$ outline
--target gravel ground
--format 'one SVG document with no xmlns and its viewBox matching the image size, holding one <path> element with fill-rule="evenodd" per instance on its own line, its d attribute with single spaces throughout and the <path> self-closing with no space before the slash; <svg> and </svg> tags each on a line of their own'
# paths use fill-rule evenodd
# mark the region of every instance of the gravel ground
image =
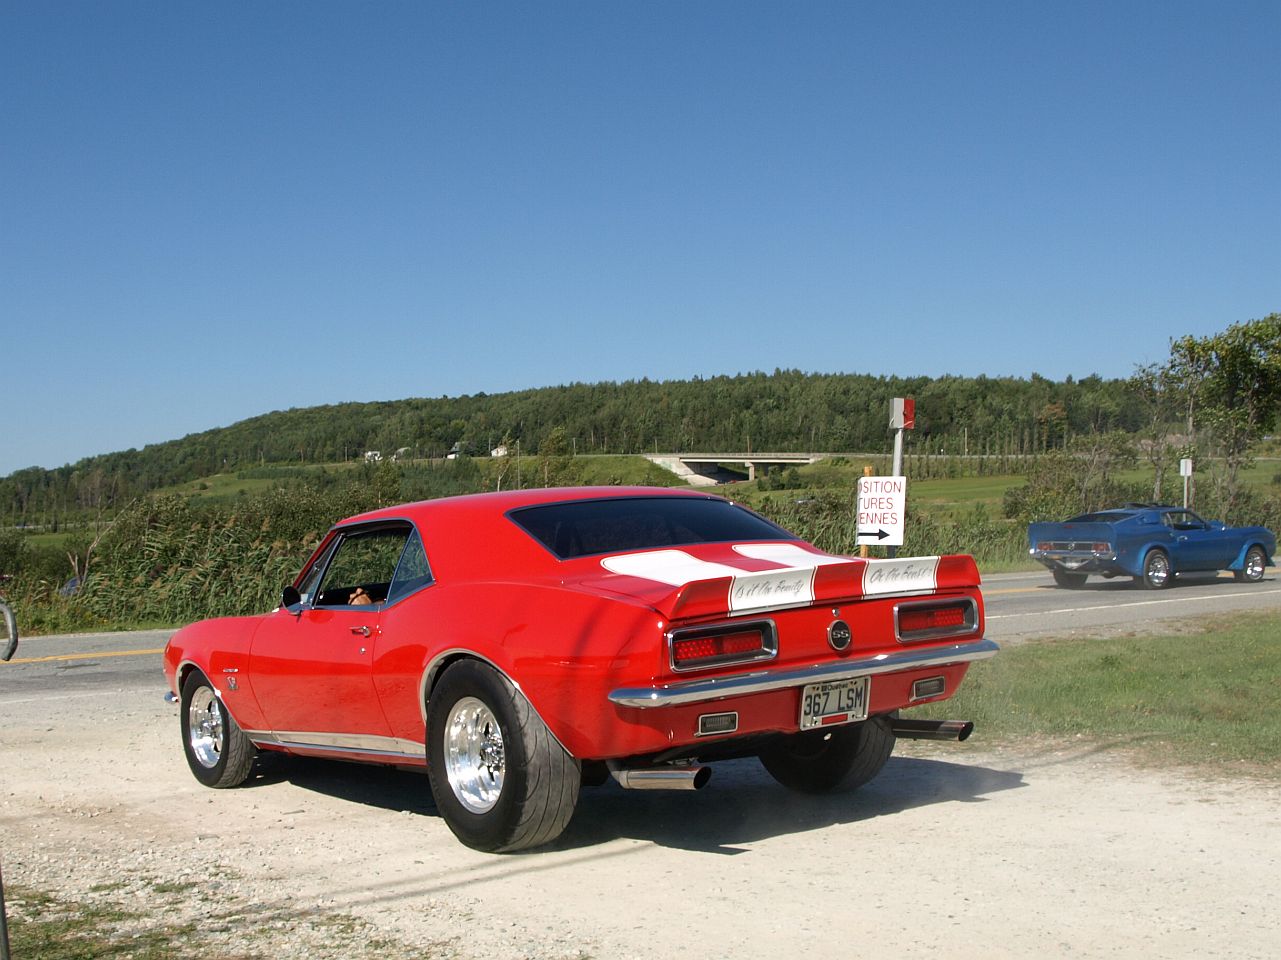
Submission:
<svg viewBox="0 0 1281 960">
<path fill-rule="evenodd" d="M 181 756 L 176 710 L 164 704 L 157 689 L 106 691 L 9 707 L 0 727 L 0 848 L 6 885 L 47 891 L 72 902 L 126 902 L 150 923 L 194 923 L 205 955 L 278 957 L 645 958 L 765 957 L 814 950 L 843 954 L 995 959 L 1045 953 L 1083 957 L 1276 957 L 1281 920 L 1281 818 L 1278 785 L 1137 768 L 1126 761 L 1126 744 L 1045 743 L 1018 749 L 984 748 L 981 731 L 967 744 L 903 743 L 879 779 L 854 794 L 813 798 L 786 793 L 749 760 L 718 765 L 709 787 L 698 793 L 636 793 L 609 786 L 587 790 L 567 833 L 546 851 L 510 856 L 483 855 L 459 846 L 436 815 L 421 774 L 327 762 L 285 760 L 243 789 L 211 792 L 193 781 Z"/>
</svg>

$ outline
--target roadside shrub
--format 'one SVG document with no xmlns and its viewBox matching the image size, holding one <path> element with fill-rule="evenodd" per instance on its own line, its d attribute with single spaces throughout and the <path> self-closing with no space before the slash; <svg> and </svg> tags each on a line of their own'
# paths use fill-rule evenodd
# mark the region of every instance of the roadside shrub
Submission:
<svg viewBox="0 0 1281 960">
<path fill-rule="evenodd" d="M 16 529 L 0 530 L 0 575 L 17 575 L 24 569 L 25 563 L 30 552 L 30 546 L 26 536 Z"/>
</svg>

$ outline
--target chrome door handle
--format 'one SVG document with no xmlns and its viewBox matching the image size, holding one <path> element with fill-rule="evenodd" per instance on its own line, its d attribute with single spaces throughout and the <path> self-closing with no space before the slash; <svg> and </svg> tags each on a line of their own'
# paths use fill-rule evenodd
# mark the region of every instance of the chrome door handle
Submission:
<svg viewBox="0 0 1281 960">
<path fill-rule="evenodd" d="M 371 633 L 369 626 L 353 626 L 349 628 L 351 633 L 360 635 L 367 638 Z"/>
</svg>

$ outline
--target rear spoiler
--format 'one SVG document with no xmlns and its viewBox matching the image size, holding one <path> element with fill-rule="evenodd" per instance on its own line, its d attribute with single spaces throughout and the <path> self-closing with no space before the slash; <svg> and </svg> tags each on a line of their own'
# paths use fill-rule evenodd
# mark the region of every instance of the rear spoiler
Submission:
<svg viewBox="0 0 1281 960">
<path fill-rule="evenodd" d="M 739 616 L 821 604 L 852 602 L 875 597 L 928 595 L 947 590 L 977 588 L 981 582 L 978 570 L 971 555 L 953 555 L 879 560 L 850 559 L 827 562 L 812 566 L 753 572 L 685 583 L 654 605 L 669 621 L 720 615 Z"/>
</svg>

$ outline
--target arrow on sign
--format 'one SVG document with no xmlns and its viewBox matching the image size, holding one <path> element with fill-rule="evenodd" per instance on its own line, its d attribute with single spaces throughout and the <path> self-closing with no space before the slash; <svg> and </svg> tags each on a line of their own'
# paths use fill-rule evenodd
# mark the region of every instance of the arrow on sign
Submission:
<svg viewBox="0 0 1281 960">
<path fill-rule="evenodd" d="M 878 541 L 886 538 L 891 535 L 883 529 L 878 529 L 876 533 L 866 532 L 859 532 L 858 537 L 863 538 L 868 538 L 875 537 Z"/>
</svg>

